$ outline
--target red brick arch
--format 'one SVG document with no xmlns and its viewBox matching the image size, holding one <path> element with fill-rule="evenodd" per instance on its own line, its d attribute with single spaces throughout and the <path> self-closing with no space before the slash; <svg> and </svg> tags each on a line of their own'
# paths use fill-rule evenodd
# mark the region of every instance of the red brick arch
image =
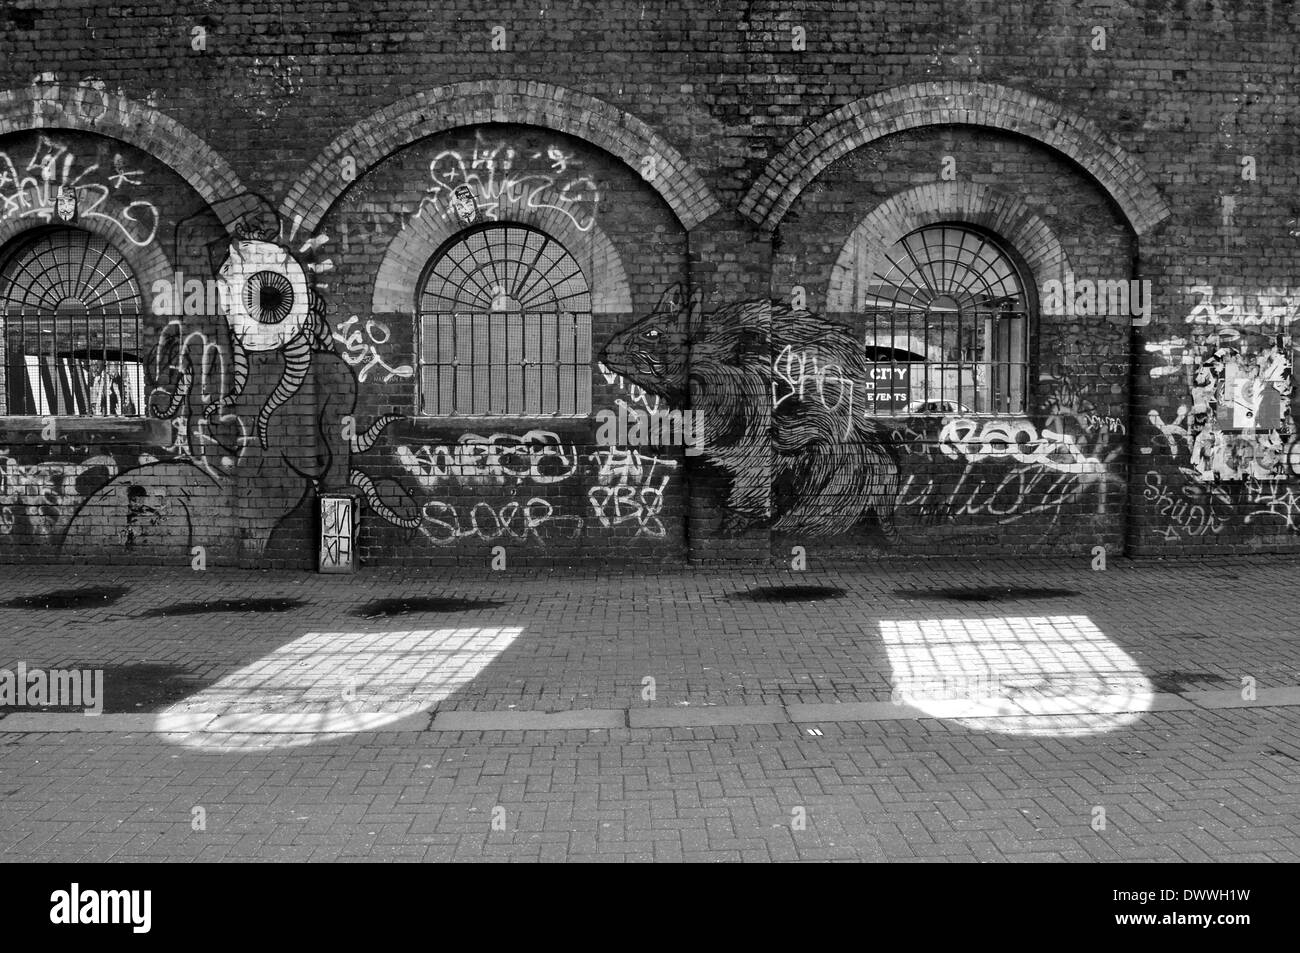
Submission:
<svg viewBox="0 0 1300 953">
<path fill-rule="evenodd" d="M 654 157 L 654 174 L 646 181 L 662 196 L 687 231 L 717 212 L 722 207 L 700 174 L 683 155 L 643 121 L 606 102 L 574 90 L 539 82 L 516 80 L 483 80 L 453 84 L 418 92 L 370 115 L 334 139 L 291 187 L 280 208 L 282 218 L 310 234 L 350 184 L 342 173 L 344 157 L 352 157 L 357 178 L 390 154 L 422 138 L 456 128 L 487 123 L 512 123 L 545 127 L 582 139 L 623 160 L 639 174 L 643 174 L 645 157 Z"/>
<path fill-rule="evenodd" d="M 246 192 L 235 172 L 218 152 L 188 128 L 158 110 L 98 86 L 87 84 L 66 85 L 53 82 L 0 91 L 0 135 L 42 129 L 76 130 L 105 136 L 130 144 L 167 165 L 195 189 L 228 229 L 245 214 L 259 207 L 257 199 Z"/>
<path fill-rule="evenodd" d="M 741 203 L 740 212 L 768 231 L 775 230 L 798 195 L 829 165 L 852 151 L 888 135 L 921 126 L 942 125 L 970 125 L 994 128 L 1029 137 L 1065 155 L 1091 175 L 1119 206 L 1137 235 L 1143 236 L 1168 218 L 1172 212 L 1141 164 L 1104 132 L 1097 123 L 1055 102 L 1022 90 L 994 84 L 968 81 L 935 81 L 896 87 L 840 107 L 807 126 L 770 161 Z"/>
</svg>

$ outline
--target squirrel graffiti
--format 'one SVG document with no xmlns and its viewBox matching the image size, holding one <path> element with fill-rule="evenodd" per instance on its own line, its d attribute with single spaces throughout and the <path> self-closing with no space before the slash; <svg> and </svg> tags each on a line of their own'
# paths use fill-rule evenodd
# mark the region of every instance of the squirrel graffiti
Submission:
<svg viewBox="0 0 1300 953">
<path fill-rule="evenodd" d="M 703 418 L 705 457 L 731 478 L 724 529 L 735 534 L 769 519 L 773 530 L 827 536 L 845 533 L 873 514 L 887 539 L 901 541 L 892 521 L 899 481 L 898 466 L 887 428 L 853 409 L 853 390 L 868 387 L 872 369 L 860 341 L 848 330 L 807 311 L 761 300 L 726 305 L 703 318 L 699 290 L 689 297 L 681 284 L 666 291 L 653 312 L 612 337 L 599 358 L 606 367 L 677 407 L 688 406 Z M 816 367 L 814 385 L 808 388 L 788 371 L 792 354 L 805 355 L 803 367 Z"/>
</svg>

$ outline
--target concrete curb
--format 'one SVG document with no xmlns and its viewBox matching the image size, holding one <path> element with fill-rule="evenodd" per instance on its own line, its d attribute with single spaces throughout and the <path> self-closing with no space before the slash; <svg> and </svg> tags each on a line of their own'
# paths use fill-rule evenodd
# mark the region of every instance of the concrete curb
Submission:
<svg viewBox="0 0 1300 953">
<path fill-rule="evenodd" d="M 201 734 L 355 734 L 380 731 L 455 732 L 646 729 L 791 724 L 798 725 L 913 720 L 997 721 L 1010 717 L 1069 718 L 1084 714 L 1106 715 L 1127 713 L 1232 710 L 1246 708 L 1300 707 L 1300 686 L 1258 689 L 1255 699 L 1243 699 L 1239 690 L 1156 693 L 1146 707 L 1131 707 L 1131 696 L 1117 696 L 1096 709 L 1057 715 L 1015 711 L 997 714 L 968 714 L 970 701 L 935 699 L 924 709 L 911 704 L 887 701 L 830 703 L 803 703 L 615 709 L 579 709 L 555 712 L 527 711 L 454 711 L 218 714 L 197 712 L 168 715 L 164 724 L 158 714 L 115 714 L 89 715 L 73 712 L 18 712 L 0 715 L 0 734 L 32 734 L 88 732 L 140 732 L 170 735 Z"/>
</svg>

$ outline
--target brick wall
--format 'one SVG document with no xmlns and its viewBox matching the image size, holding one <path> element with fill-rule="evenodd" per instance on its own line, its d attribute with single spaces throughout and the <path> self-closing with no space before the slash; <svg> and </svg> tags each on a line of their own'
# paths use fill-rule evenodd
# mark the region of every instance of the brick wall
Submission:
<svg viewBox="0 0 1300 953">
<path fill-rule="evenodd" d="M 119 244 L 145 290 L 151 421 L 44 422 L 0 417 L 2 558 L 191 561 L 197 546 L 215 563 L 310 566 L 318 490 L 368 493 L 361 552 L 366 562 L 487 562 L 498 543 L 517 561 L 783 559 L 799 544 L 815 559 L 954 552 L 1125 551 L 1143 554 L 1292 551 L 1300 544 L 1291 394 L 1300 238 L 1294 6 L 1264 2 L 1167 4 L 823 3 L 541 4 L 397 3 L 40 5 L 19 0 L 0 12 L 0 246 L 50 217 L 20 200 L 43 137 L 74 161 L 48 181 L 78 189 L 82 226 Z M 483 207 L 551 234 L 578 259 L 593 290 L 593 356 L 655 310 L 669 361 L 685 354 L 694 382 L 675 405 L 710 413 L 711 452 L 689 457 L 682 447 L 600 448 L 596 420 L 435 421 L 418 415 L 415 290 L 429 258 L 457 231 L 447 190 L 468 180 Z M 823 443 L 807 442 L 822 424 L 751 399 L 770 390 L 782 345 L 822 322 L 865 337 L 858 269 L 912 227 L 961 220 L 1004 241 L 1037 301 L 1025 412 L 963 424 L 953 414 L 869 420 Z M 299 343 L 246 352 L 249 373 L 236 395 L 238 341 L 212 300 L 168 315 L 151 290 L 169 275 L 208 281 L 240 237 L 286 248 L 307 284 Z M 1043 283 L 1066 276 L 1151 282 L 1149 322 L 1044 312 Z M 635 381 L 593 368 L 592 410 L 656 405 Z M 850 530 L 821 534 L 790 515 L 873 503 Z M 845 482 L 818 476 L 819 462 L 875 475 Z M 699 308 L 665 298 L 677 284 L 699 291 Z"/>
</svg>

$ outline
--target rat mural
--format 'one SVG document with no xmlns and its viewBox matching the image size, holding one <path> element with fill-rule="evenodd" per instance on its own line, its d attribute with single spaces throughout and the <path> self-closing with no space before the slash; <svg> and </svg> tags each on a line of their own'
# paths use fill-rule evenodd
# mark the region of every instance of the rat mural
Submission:
<svg viewBox="0 0 1300 953">
<path fill-rule="evenodd" d="M 887 428 L 862 414 L 856 404 L 872 375 L 861 342 L 850 330 L 804 310 L 762 300 L 728 304 L 703 318 L 699 290 L 690 296 L 681 284 L 667 290 L 653 312 L 615 335 L 600 355 L 606 367 L 679 408 L 688 406 L 703 418 L 705 458 L 731 478 L 723 529 L 733 535 L 770 519 L 773 531 L 825 536 L 843 534 L 873 516 L 881 531 L 891 542 L 901 540 L 892 521 L 900 474 Z"/>
</svg>

